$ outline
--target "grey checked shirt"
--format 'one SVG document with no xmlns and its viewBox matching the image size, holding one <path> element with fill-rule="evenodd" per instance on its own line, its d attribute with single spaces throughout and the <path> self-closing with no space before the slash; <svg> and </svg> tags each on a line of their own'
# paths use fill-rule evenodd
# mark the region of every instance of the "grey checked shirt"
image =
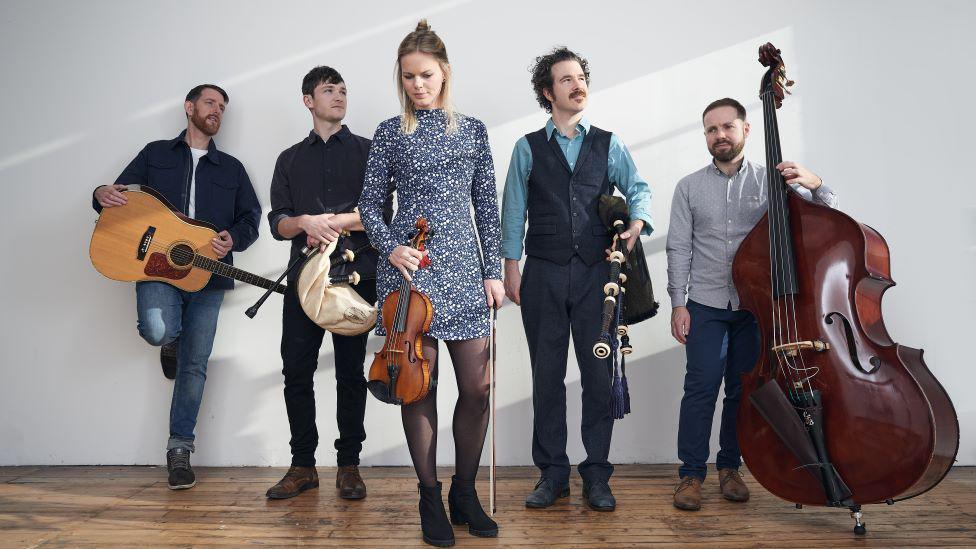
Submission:
<svg viewBox="0 0 976 549">
<path fill-rule="evenodd" d="M 668 291 L 673 307 L 684 306 L 689 299 L 704 305 L 724 309 L 730 306 L 736 311 L 739 307 L 739 299 L 732 280 L 731 267 L 737 250 L 744 238 L 758 222 L 767 209 L 766 170 L 763 166 L 744 160 L 738 172 L 731 178 L 723 173 L 712 163 L 680 180 L 676 187 L 671 208 L 670 224 L 666 246 L 668 265 Z M 827 185 L 822 185 L 814 192 L 798 185 L 791 186 L 805 198 L 836 209 L 837 195 Z"/>
</svg>

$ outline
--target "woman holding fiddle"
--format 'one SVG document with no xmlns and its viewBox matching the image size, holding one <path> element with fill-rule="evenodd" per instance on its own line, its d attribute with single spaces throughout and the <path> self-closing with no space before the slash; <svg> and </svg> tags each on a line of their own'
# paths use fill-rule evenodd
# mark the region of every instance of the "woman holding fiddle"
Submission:
<svg viewBox="0 0 976 549">
<path fill-rule="evenodd" d="M 438 340 L 444 340 L 453 363 L 459 391 L 453 421 L 457 466 L 448 497 L 452 522 L 468 525 L 470 534 L 488 537 L 496 536 L 498 528 L 482 509 L 474 485 L 488 423 L 488 345 L 490 307 L 500 307 L 504 296 L 499 251 L 500 229 L 493 163 L 485 126 L 480 120 L 457 113 L 451 103 L 451 71 L 445 45 L 423 19 L 399 46 L 396 69 L 402 114 L 378 125 L 369 154 L 363 192 L 359 204 L 362 223 L 373 244 L 387 260 L 378 265 L 378 292 L 381 302 L 400 287 L 404 278 L 429 298 L 434 311 L 432 321 L 422 343 L 423 357 L 429 360 L 436 379 Z M 441 485 L 436 476 L 437 413 L 435 385 L 424 399 L 402 407 L 402 422 L 419 483 L 421 523 L 424 541 L 435 546 L 453 546 L 454 534 L 442 503 Z M 419 218 L 425 218 L 430 226 L 425 252 L 406 245 Z M 383 205 L 391 187 L 397 193 L 398 211 L 389 227 L 383 220 Z M 381 318 L 376 333 L 387 335 Z M 474 225 L 469 213 L 474 205 Z"/>
</svg>

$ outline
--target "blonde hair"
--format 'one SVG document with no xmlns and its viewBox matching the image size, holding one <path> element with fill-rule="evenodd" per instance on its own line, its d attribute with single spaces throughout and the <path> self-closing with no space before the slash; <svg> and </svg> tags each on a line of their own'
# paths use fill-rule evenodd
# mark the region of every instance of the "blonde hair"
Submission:
<svg viewBox="0 0 976 549">
<path fill-rule="evenodd" d="M 404 56 L 416 52 L 428 54 L 434 57 L 438 62 L 445 77 L 440 94 L 440 107 L 444 112 L 446 119 L 446 133 L 456 133 L 458 129 L 458 116 L 452 104 L 451 97 L 450 65 L 445 44 L 435 32 L 431 30 L 425 18 L 418 22 L 414 31 L 407 35 L 399 45 L 395 67 L 398 94 L 402 109 L 400 128 L 403 133 L 410 134 L 416 130 L 418 124 L 415 107 L 403 84 L 400 61 Z"/>
</svg>

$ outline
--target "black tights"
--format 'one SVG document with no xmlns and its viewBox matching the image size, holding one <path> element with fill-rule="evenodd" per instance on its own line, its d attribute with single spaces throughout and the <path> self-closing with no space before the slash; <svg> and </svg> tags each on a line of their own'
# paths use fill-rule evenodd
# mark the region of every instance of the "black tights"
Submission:
<svg viewBox="0 0 976 549">
<path fill-rule="evenodd" d="M 456 451 L 456 476 L 463 480 L 475 480 L 485 439 L 489 415 L 488 337 L 469 340 L 444 341 L 453 362 L 459 393 L 453 417 L 453 433 Z M 401 413 L 404 430 L 412 460 L 420 483 L 426 486 L 436 486 L 436 447 L 438 423 L 435 388 L 421 401 L 402 407 Z M 434 366 L 433 377 L 438 376 L 437 357 L 437 340 L 425 336 L 423 344 L 424 355 Z"/>
</svg>

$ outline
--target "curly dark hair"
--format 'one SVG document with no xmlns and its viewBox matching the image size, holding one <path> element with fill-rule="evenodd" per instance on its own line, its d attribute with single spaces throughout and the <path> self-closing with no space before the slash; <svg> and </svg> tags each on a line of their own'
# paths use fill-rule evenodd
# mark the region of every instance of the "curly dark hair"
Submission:
<svg viewBox="0 0 976 549">
<path fill-rule="evenodd" d="M 530 69 L 532 76 L 531 81 L 539 105 L 548 113 L 552 113 L 552 104 L 542 91 L 548 89 L 551 93 L 553 86 L 552 67 L 559 62 L 570 60 L 574 60 L 578 62 L 583 70 L 588 85 L 590 81 L 590 74 L 587 60 L 562 45 L 553 49 L 550 53 L 536 58 L 534 64 Z"/>
</svg>

